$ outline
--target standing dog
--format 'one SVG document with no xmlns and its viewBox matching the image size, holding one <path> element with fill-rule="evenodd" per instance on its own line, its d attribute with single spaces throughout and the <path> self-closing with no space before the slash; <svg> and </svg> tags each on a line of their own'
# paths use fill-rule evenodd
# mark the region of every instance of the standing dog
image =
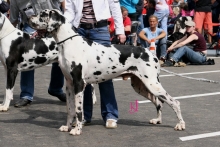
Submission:
<svg viewBox="0 0 220 147">
<path fill-rule="evenodd" d="M 15 28 L 10 22 L 6 16 L 1 13 L 0 14 L 0 60 L 4 67 L 6 76 L 6 91 L 3 103 L 1 104 L 0 105 L 0 111 L 7 111 L 9 108 L 10 102 L 13 98 L 13 92 L 15 81 L 18 71 L 26 71 L 34 69 L 48 64 L 53 62 L 57 62 L 58 56 L 58 48 L 53 38 L 37 39 L 31 39 L 29 35 Z"/>
<path fill-rule="evenodd" d="M 144 49 L 145 48 L 123 45 L 113 45 L 106 47 L 97 43 L 80 36 L 74 31 L 71 29 L 71 25 L 59 11 L 55 10 L 44 10 L 38 15 L 30 18 L 29 22 L 32 27 L 36 29 L 45 29 L 49 32 L 51 32 L 59 47 L 59 58 L 58 56 L 59 63 L 66 80 L 67 104 L 68 115 L 67 118 L 67 124 L 60 127 L 60 131 L 70 131 L 70 134 L 74 135 L 78 135 L 82 133 L 83 108 L 82 109 L 83 101 L 83 94 L 86 83 L 98 83 L 120 76 L 124 78 L 131 77 L 131 84 L 136 92 L 152 101 L 156 107 L 158 115 L 157 118 L 150 120 L 150 123 L 155 124 L 162 122 L 162 111 L 161 113 L 162 103 L 165 102 L 176 112 L 179 121 L 175 127 L 175 130 L 185 130 L 185 123 L 182 117 L 180 107 L 180 103 L 172 98 L 163 88 L 159 80 L 160 65 L 156 56 L 149 51 Z M 76 114 L 76 127 L 71 130 L 72 121 L 75 114 Z"/>
<path fill-rule="evenodd" d="M 6 76 L 6 93 L 2 104 L 0 104 L 0 111 L 7 111 L 9 108 L 10 102 L 13 98 L 13 90 L 15 81 L 18 71 L 25 71 L 32 70 L 39 67 L 58 61 L 58 48 L 56 43 L 54 39 L 52 38 L 35 39 L 31 39 L 29 35 L 15 28 L 10 22 L 7 17 L 0 12 L 0 60 L 4 67 Z M 96 98 L 94 88 L 93 89 L 93 103 L 96 103 Z"/>
</svg>

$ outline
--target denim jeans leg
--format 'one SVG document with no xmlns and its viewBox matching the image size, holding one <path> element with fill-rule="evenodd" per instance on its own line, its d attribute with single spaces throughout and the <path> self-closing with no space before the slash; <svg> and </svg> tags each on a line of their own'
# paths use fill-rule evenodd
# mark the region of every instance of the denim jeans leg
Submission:
<svg viewBox="0 0 220 147">
<path fill-rule="evenodd" d="M 194 51 L 190 48 L 186 46 L 182 46 L 184 47 L 179 48 L 172 57 L 172 59 L 176 62 L 178 62 L 183 55 L 187 57 L 188 60 L 192 63 L 197 63 L 201 64 L 202 63 L 206 60 L 206 56 L 201 55 L 199 52 L 196 52 Z"/>
<path fill-rule="evenodd" d="M 161 25 L 160 28 L 164 30 L 166 33 L 167 35 L 167 26 L 169 11 L 169 9 L 163 9 L 165 10 L 155 11 L 154 15 L 157 17 Z M 166 37 L 167 39 L 167 36 Z"/>
<path fill-rule="evenodd" d="M 83 105 L 84 115 L 84 119 L 87 121 L 91 121 L 93 112 L 93 106 L 92 93 L 92 89 L 90 84 L 86 86 L 84 92 L 84 98 Z"/>
<path fill-rule="evenodd" d="M 62 86 L 63 88 L 64 82 L 64 77 L 62 72 L 59 66 L 58 67 L 58 63 L 53 63 L 52 66 L 51 73 L 51 77 L 50 84 L 48 89 L 51 93 L 56 94 L 58 95 L 63 93 Z"/>
<path fill-rule="evenodd" d="M 21 72 L 20 87 L 21 89 L 20 98 L 29 99 L 27 100 L 33 101 L 34 89 L 34 72 L 36 71 L 32 70 L 29 70 L 31 71 L 25 71 Z"/>
<path fill-rule="evenodd" d="M 114 90 L 113 84 L 112 80 L 109 80 L 101 83 L 99 83 L 99 87 L 101 100 L 101 114 L 104 121 L 106 121 L 108 119 L 113 119 L 118 120 L 118 109 L 116 100 Z"/>
<path fill-rule="evenodd" d="M 142 42 L 141 43 L 140 38 L 138 34 L 142 31 L 140 30 L 143 30 L 144 29 L 143 16 L 142 14 L 138 16 L 138 20 L 140 23 L 140 24 L 137 31 L 137 42 L 141 44 Z"/>
<path fill-rule="evenodd" d="M 101 113 L 104 121 L 111 118 L 117 120 L 118 116 L 118 110 L 114 92 L 113 85 L 112 81 L 111 80 L 99 84 L 100 93 L 101 101 Z M 81 28 L 78 29 L 78 33 L 83 36 L 89 39 L 99 43 L 103 45 L 110 45 L 110 35 L 107 26 L 106 27 L 96 28 L 88 30 L 85 30 Z M 84 92 L 84 118 L 89 121 L 92 117 L 93 104 L 92 101 L 92 94 L 91 87 L 90 87 L 87 85 Z"/>
<path fill-rule="evenodd" d="M 20 87 L 21 89 L 20 98 L 29 99 L 27 100 L 33 101 L 34 89 L 34 72 L 36 71 L 32 70 L 30 71 L 25 71 L 21 72 Z M 31 28 L 31 27 L 26 24 L 24 24 L 23 32 L 24 31 L 26 33 L 30 34 L 34 32 L 35 32 L 35 30 Z"/>
<path fill-rule="evenodd" d="M 162 58 L 166 58 L 167 54 L 167 44 L 166 43 L 167 39 L 164 37 L 165 38 L 161 38 L 158 43 L 157 50 L 158 51 L 159 51 L 158 57 L 159 59 Z"/>
</svg>

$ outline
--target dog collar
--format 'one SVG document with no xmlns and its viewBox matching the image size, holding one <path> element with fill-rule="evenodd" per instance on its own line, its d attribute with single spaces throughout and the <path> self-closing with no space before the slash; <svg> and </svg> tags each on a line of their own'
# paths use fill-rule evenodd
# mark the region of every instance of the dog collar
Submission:
<svg viewBox="0 0 220 147">
<path fill-rule="evenodd" d="M 72 39 L 73 37 L 80 36 L 78 34 L 76 35 L 74 35 L 65 39 L 65 40 L 58 42 L 57 45 L 61 44 L 62 43 L 63 43 L 69 39 Z"/>
</svg>

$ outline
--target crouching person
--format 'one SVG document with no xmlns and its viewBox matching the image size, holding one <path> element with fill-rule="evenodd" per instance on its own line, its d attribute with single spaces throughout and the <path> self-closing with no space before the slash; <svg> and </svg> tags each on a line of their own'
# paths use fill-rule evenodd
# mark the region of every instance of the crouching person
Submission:
<svg viewBox="0 0 220 147">
<path fill-rule="evenodd" d="M 139 34 L 140 39 L 141 37 L 141 41 L 145 41 L 141 43 L 145 48 L 150 46 L 151 40 L 155 40 L 155 43 L 157 47 L 156 52 L 157 52 L 157 56 L 160 60 L 161 62 L 159 63 L 163 63 L 165 61 L 167 53 L 166 49 L 167 47 L 166 40 L 167 42 L 166 35 L 166 34 L 164 30 L 160 28 L 156 27 L 158 26 L 158 18 L 156 16 L 152 15 L 149 17 L 149 21 L 150 27 L 144 28 Z"/>
<path fill-rule="evenodd" d="M 168 48 L 167 52 L 172 52 L 170 51 L 176 50 L 172 57 L 169 58 L 164 64 L 160 65 L 164 67 L 168 66 L 172 66 L 176 63 L 184 56 L 185 56 L 190 63 L 197 64 L 203 64 L 206 60 L 207 51 L 205 38 L 199 33 L 196 31 L 195 30 L 195 22 L 191 21 L 187 21 L 185 22 L 186 28 L 186 33 L 184 37 L 176 41 Z M 189 43 L 194 44 L 194 48 L 192 49 L 185 45 Z"/>
</svg>

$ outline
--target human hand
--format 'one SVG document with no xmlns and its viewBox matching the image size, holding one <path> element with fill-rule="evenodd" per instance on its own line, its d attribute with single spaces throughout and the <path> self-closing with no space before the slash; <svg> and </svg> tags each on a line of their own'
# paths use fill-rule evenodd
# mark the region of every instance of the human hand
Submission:
<svg viewBox="0 0 220 147">
<path fill-rule="evenodd" d="M 120 43 L 124 43 L 126 40 L 126 36 L 123 34 L 119 34 L 117 38 L 120 40 Z"/>
<path fill-rule="evenodd" d="M 167 52 L 169 52 L 173 50 L 174 48 L 173 47 L 169 47 L 167 50 Z"/>
</svg>

